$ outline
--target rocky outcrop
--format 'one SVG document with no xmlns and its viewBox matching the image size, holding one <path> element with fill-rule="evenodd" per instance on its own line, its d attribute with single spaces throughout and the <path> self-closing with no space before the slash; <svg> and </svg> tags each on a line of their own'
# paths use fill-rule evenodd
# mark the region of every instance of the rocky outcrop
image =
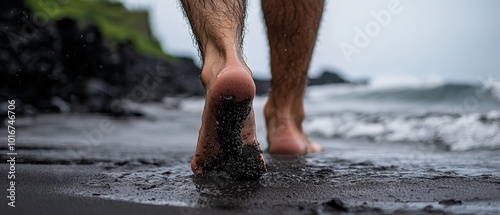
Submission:
<svg viewBox="0 0 500 215">
<path fill-rule="evenodd" d="M 106 45 L 99 29 L 92 24 L 80 29 L 76 20 L 64 18 L 54 22 L 39 22 L 33 14 L 22 1 L 1 1 L 0 6 L 0 102 L 9 99 L 16 99 L 17 104 L 27 107 L 34 113 L 39 112 L 53 112 L 76 111 L 101 112 L 117 115 L 116 110 L 123 110 L 112 104 L 124 104 L 123 100 L 138 102 L 158 100 L 166 96 L 199 96 L 205 94 L 199 79 L 200 68 L 195 65 L 192 59 L 180 57 L 168 61 L 146 56 L 139 54 L 131 42 L 120 43 L 113 49 Z"/>
<path fill-rule="evenodd" d="M 340 76 L 337 72 L 330 70 L 326 70 L 317 78 L 309 78 L 308 83 L 309 86 L 319 85 L 332 84 L 357 84 L 355 83 L 347 80 Z M 268 80 L 264 80 L 258 79 L 254 79 L 256 85 L 256 89 L 257 95 L 266 95 L 270 90 L 270 81 Z"/>
<path fill-rule="evenodd" d="M 326 70 L 317 78 L 310 78 L 308 84 L 310 86 L 318 85 L 333 84 L 347 84 L 352 82 L 348 81 L 342 77 L 336 72 L 331 70 Z"/>
</svg>

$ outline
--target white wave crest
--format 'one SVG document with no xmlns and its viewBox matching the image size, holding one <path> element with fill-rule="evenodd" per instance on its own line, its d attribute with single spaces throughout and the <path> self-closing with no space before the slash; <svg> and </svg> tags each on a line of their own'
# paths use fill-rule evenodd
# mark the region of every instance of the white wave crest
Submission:
<svg viewBox="0 0 500 215">
<path fill-rule="evenodd" d="M 495 80 L 491 78 L 490 78 L 483 80 L 482 85 L 483 83 L 483 89 L 487 90 L 487 91 L 491 92 L 492 95 L 499 101 L 500 101 L 500 81 Z"/>
<path fill-rule="evenodd" d="M 500 111 L 491 111 L 483 114 L 473 113 L 460 115 L 454 114 L 437 114 L 409 115 L 382 113 L 336 112 L 326 116 L 311 117 L 305 124 L 305 129 L 307 133 L 323 137 L 327 137 L 347 139 L 366 139 L 378 142 L 398 142 L 422 144 L 431 144 L 454 151 L 461 151 L 477 149 L 500 149 Z"/>
</svg>

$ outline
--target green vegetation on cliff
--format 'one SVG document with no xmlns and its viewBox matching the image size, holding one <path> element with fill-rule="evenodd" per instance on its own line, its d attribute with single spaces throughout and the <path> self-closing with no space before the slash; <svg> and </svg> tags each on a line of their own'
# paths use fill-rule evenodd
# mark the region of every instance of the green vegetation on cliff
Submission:
<svg viewBox="0 0 500 215">
<path fill-rule="evenodd" d="M 173 58 L 162 51 L 160 44 L 154 37 L 151 32 L 149 21 L 149 15 L 147 11 L 130 11 L 125 8 L 122 3 L 110 0 L 26 0 L 27 5 L 32 9 L 35 14 L 42 15 L 42 18 L 48 18 L 51 20 L 56 20 L 67 17 L 77 20 L 78 24 L 82 26 L 89 24 L 95 24 L 101 31 L 108 45 L 112 48 L 116 47 L 117 43 L 132 41 L 138 52 L 144 55 L 155 57 L 166 60 L 170 60 Z"/>
</svg>

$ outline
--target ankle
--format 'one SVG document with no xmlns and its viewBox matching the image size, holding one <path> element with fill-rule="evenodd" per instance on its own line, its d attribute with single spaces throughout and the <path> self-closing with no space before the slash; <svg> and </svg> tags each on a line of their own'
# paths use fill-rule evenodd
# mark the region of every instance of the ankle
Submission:
<svg viewBox="0 0 500 215">
<path fill-rule="evenodd" d="M 304 111 L 302 107 L 296 107 L 292 104 L 287 102 L 283 102 L 278 104 L 275 104 L 276 99 L 275 101 L 272 97 L 269 97 L 267 102 L 264 107 L 264 116 L 268 119 L 274 118 L 282 120 L 288 120 L 299 123 L 302 123 L 303 120 L 305 115 Z"/>
</svg>

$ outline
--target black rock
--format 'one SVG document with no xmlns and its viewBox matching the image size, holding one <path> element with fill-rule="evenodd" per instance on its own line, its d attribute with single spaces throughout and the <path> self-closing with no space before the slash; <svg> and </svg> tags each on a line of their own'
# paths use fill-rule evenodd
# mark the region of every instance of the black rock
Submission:
<svg viewBox="0 0 500 215">
<path fill-rule="evenodd" d="M 32 105 L 38 109 L 47 108 L 50 104 L 49 100 L 56 92 L 55 88 L 59 82 L 62 66 L 58 59 L 61 49 L 60 45 L 57 41 L 59 36 L 57 30 L 53 24 L 41 21 L 35 18 L 32 13 L 25 5 L 22 1 L 2 1 L 0 4 L 0 100 L 12 99 L 16 99 L 17 102 Z M 20 104 L 18 108 L 23 109 Z"/>
<path fill-rule="evenodd" d="M 322 204 L 328 209 L 341 212 L 347 212 L 349 210 L 348 207 L 345 206 L 344 202 L 337 198 L 334 198 L 329 201 Z"/>
<path fill-rule="evenodd" d="M 256 94 L 259 95 L 267 95 L 269 93 L 270 87 L 270 81 L 266 80 L 255 79 L 254 77 L 254 80 L 256 88 Z"/>
<path fill-rule="evenodd" d="M 343 84 L 350 83 L 350 82 L 346 80 L 336 73 L 337 72 L 330 71 L 326 70 L 328 71 L 324 71 L 321 76 L 317 78 L 313 78 L 309 79 L 308 85 L 312 86 L 315 85 L 335 84 Z"/>
<path fill-rule="evenodd" d="M 448 206 L 455 205 L 462 205 L 462 201 L 461 200 L 449 199 L 445 199 L 447 200 L 442 200 L 437 203 Z"/>
<path fill-rule="evenodd" d="M 328 70 L 323 72 L 321 76 L 317 78 L 310 78 L 308 81 L 308 85 L 311 86 L 317 85 L 334 84 L 358 84 L 357 82 L 355 83 L 347 80 L 343 78 L 336 72 L 331 70 Z M 254 80 L 256 87 L 256 94 L 259 95 L 267 95 L 268 93 L 271 89 L 270 81 L 256 78 L 254 78 Z"/>
<path fill-rule="evenodd" d="M 16 99 L 20 114 L 24 106 L 28 107 L 30 113 L 45 112 L 65 112 L 70 111 L 101 112 L 116 116 L 143 115 L 122 101 L 138 102 L 161 101 L 165 96 L 174 97 L 199 96 L 204 95 L 204 89 L 199 78 L 201 69 L 194 63 L 193 59 L 184 57 L 173 58 L 169 61 L 139 54 L 131 42 L 120 43 L 113 48 L 106 44 L 98 27 L 94 25 L 88 25 L 82 28 L 77 21 L 70 18 L 63 18 L 54 22 L 41 22 L 35 19 L 32 11 L 27 8 L 23 1 L 0 1 L 0 98 L 2 102 L 8 99 Z"/>
</svg>

